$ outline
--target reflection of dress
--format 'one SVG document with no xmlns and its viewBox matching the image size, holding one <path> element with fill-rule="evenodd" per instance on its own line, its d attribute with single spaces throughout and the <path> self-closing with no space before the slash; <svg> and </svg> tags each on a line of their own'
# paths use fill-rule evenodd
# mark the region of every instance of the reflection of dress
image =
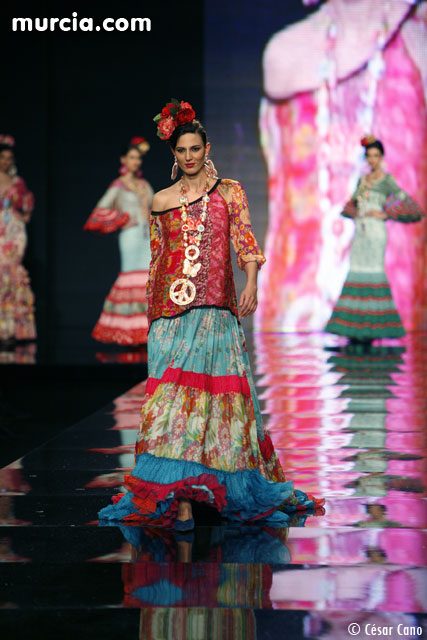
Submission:
<svg viewBox="0 0 427 640">
<path fill-rule="evenodd" d="M 0 339 L 5 340 L 10 338 L 23 339 L 34 339 L 36 335 L 34 316 L 34 296 L 30 287 L 29 276 L 22 263 L 27 243 L 26 224 L 22 216 L 28 217 L 32 210 L 34 202 L 33 194 L 29 192 L 23 179 L 15 175 L 10 187 L 1 195 L 0 206 Z"/>
<path fill-rule="evenodd" d="M 177 640 L 199 640 L 204 637 L 213 640 L 257 640 L 257 625 L 254 610 L 241 608 L 220 608 L 214 605 L 212 608 L 204 606 L 192 607 L 145 607 L 141 608 L 140 623 L 140 634 L 137 640 L 157 640 L 161 638 Z M 130 606 L 142 607 L 140 601 Z"/>
<path fill-rule="evenodd" d="M 185 255 L 181 231 L 181 212 L 179 207 L 160 212 L 153 212 L 151 224 L 151 243 L 152 257 L 148 287 L 150 330 L 148 342 L 148 377 L 136 453 L 136 465 L 131 475 L 125 477 L 125 485 L 129 492 L 113 505 L 100 511 L 100 518 L 170 524 L 177 512 L 179 497 L 208 502 L 228 517 L 240 520 L 249 520 L 271 515 L 277 521 L 287 523 L 288 515 L 274 510 L 284 503 L 287 510 L 294 513 L 297 508 L 313 507 L 316 503 L 302 492 L 294 491 L 292 482 L 286 482 L 270 439 L 263 427 L 241 326 L 238 321 L 237 303 L 232 272 L 229 242 L 230 235 L 236 251 L 239 266 L 243 268 L 246 262 L 255 261 L 262 266 L 264 258 L 253 234 L 245 192 L 238 182 L 219 179 L 209 193 L 208 213 L 200 246 L 200 270 L 193 280 L 197 292 L 194 301 L 185 307 L 178 307 L 168 296 L 171 283 L 181 277 Z M 196 223 L 202 211 L 202 198 L 188 205 L 188 214 Z"/>
<path fill-rule="evenodd" d="M 188 563 L 176 562 L 168 564 L 164 563 L 135 562 L 137 563 L 124 563 L 122 571 L 125 590 L 124 603 L 126 607 L 151 607 L 155 606 L 220 608 L 224 607 L 237 608 L 270 608 L 269 589 L 271 585 L 272 570 L 269 564 L 265 563 L 242 564 L 228 563 L 223 564 L 210 562 L 198 563 Z"/>
<path fill-rule="evenodd" d="M 125 594 L 124 603 L 125 607 L 158 606 L 219 608 L 271 608 L 269 593 L 272 582 L 272 565 L 286 565 L 292 560 L 286 543 L 290 527 L 280 528 L 244 526 L 232 526 L 197 529 L 193 537 L 195 542 L 185 542 L 192 556 L 192 563 L 177 561 L 177 541 L 173 531 L 160 527 L 144 527 L 120 525 L 121 531 L 134 547 L 136 555 L 131 563 L 124 563 L 122 574 Z M 224 631 L 217 636 L 201 634 L 200 628 L 196 638 L 229 637 L 234 640 L 238 637 L 247 640 L 248 634 L 224 636 Z M 186 640 L 193 638 L 192 634 L 184 636 Z M 170 637 L 179 637 L 174 633 Z"/>
<path fill-rule="evenodd" d="M 356 338 L 397 337 L 405 334 L 400 317 L 395 307 L 385 271 L 384 259 L 387 241 L 387 228 L 384 220 L 366 215 L 371 210 L 384 211 L 391 220 L 402 222 L 412 222 L 420 220 L 422 213 L 418 206 L 405 192 L 400 189 L 391 175 L 387 173 L 383 178 L 370 185 L 365 175 L 361 178 L 351 200 L 344 209 L 343 215 L 354 219 L 356 229 L 351 248 L 350 261 L 350 270 L 345 282 L 341 295 L 335 307 L 331 318 L 326 327 L 326 331 Z"/>
<path fill-rule="evenodd" d="M 146 343 L 148 328 L 146 288 L 150 258 L 148 218 L 151 207 L 152 189 L 147 181 L 141 179 L 139 192 L 130 189 L 118 178 L 111 185 L 99 202 L 86 223 L 83 229 L 99 233 L 119 232 L 119 246 L 121 262 L 121 271 L 105 301 L 102 313 L 92 333 L 93 337 L 102 342 L 110 342 L 128 345 Z M 126 229 L 121 229 L 130 219 L 137 224 Z"/>
</svg>

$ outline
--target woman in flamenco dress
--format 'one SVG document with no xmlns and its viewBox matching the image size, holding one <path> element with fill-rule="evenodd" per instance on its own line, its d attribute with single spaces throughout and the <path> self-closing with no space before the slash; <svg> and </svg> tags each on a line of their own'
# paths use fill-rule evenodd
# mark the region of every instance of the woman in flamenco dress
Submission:
<svg viewBox="0 0 427 640">
<path fill-rule="evenodd" d="M 104 302 L 102 313 L 92 332 L 92 336 L 99 342 L 133 346 L 147 343 L 148 328 L 146 288 L 150 259 L 149 220 L 153 191 L 149 182 L 142 178 L 140 169 L 143 157 L 150 147 L 147 141 L 141 137 L 134 137 L 123 151 L 121 158 L 120 178 L 113 181 L 91 214 L 84 226 L 84 230 L 102 234 L 118 232 L 121 268 L 119 275 Z"/>
<path fill-rule="evenodd" d="M 34 295 L 31 289 L 28 272 L 22 264 L 27 244 L 27 237 L 26 226 L 29 222 L 34 205 L 34 196 L 28 189 L 24 180 L 16 174 L 16 169 L 14 165 L 14 148 L 15 142 L 12 136 L 1 134 L 0 139 L 0 342 L 6 346 L 11 345 L 17 340 L 36 340 L 36 330 L 34 310 Z"/>
<path fill-rule="evenodd" d="M 352 241 L 350 257 L 350 269 L 341 293 L 325 331 L 349 337 L 352 342 L 370 342 L 376 338 L 395 338 L 405 335 L 405 330 L 393 300 L 385 269 L 385 254 L 387 243 L 387 220 L 405 223 L 416 222 L 422 218 L 423 214 L 418 204 L 404 191 L 399 187 L 391 174 L 384 171 L 382 167 L 384 148 L 382 142 L 370 134 L 362 139 L 361 143 L 365 148 L 366 159 L 370 167 L 370 172 L 359 179 L 356 189 L 350 201 L 345 205 L 342 215 L 353 219 L 355 224 L 355 233 Z"/>
<path fill-rule="evenodd" d="M 210 148 L 206 132 L 189 103 L 172 100 L 155 119 L 158 124 L 158 137 L 168 141 L 174 156 L 172 180 L 182 171 L 182 179 L 154 195 L 151 219 L 151 261 L 147 291 L 150 328 L 148 339 L 148 373 L 134 468 L 124 481 L 127 492 L 118 496 L 98 514 L 101 520 L 160 525 L 182 531 L 193 529 L 192 501 L 208 503 L 228 519 L 243 522 L 267 519 L 271 524 L 286 525 L 295 511 L 320 508 L 323 502 L 294 489 L 292 482 L 286 480 L 268 433 L 264 430 L 240 320 L 254 312 L 257 305 L 257 273 L 265 259 L 252 231 L 246 196 L 242 186 L 235 180 L 218 178 L 209 154 Z M 246 272 L 247 283 L 240 296 L 238 309 L 230 255 L 230 238 L 236 252 L 239 267 Z"/>
</svg>

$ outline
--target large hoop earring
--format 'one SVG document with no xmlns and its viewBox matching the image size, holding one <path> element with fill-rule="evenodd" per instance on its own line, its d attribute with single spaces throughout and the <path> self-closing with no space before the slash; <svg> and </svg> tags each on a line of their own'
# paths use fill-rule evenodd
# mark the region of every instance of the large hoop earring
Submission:
<svg viewBox="0 0 427 640">
<path fill-rule="evenodd" d="M 171 180 L 173 181 L 177 178 L 178 172 L 178 165 L 177 160 L 175 155 L 174 162 L 171 173 Z"/>
<path fill-rule="evenodd" d="M 207 176 L 210 178 L 214 179 L 218 178 L 218 175 L 214 164 L 211 159 L 210 159 L 208 154 L 206 154 L 204 163 L 206 170 Z"/>
</svg>

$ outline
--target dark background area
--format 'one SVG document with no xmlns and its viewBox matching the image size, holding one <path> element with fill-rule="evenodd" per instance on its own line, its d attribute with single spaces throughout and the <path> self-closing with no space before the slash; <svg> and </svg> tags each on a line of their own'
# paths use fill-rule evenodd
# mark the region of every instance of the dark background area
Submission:
<svg viewBox="0 0 427 640">
<path fill-rule="evenodd" d="M 143 167 L 144 175 L 156 191 L 170 184 L 171 155 L 168 146 L 157 138 L 153 118 L 171 97 L 191 101 L 199 116 L 203 118 L 203 3 L 195 3 L 188 12 L 177 2 L 146 3 L 124 2 L 74 2 L 30 2 L 10 3 L 2 6 L 1 39 L 4 54 L 0 90 L 1 117 L 0 133 L 14 135 L 18 171 L 35 195 L 35 210 L 28 228 L 28 247 L 24 263 L 29 271 L 35 296 L 38 335 L 36 365 L 0 364 L 0 466 L 11 461 L 98 408 L 146 377 L 146 364 L 101 364 L 94 358 L 97 351 L 121 351 L 119 347 L 105 348 L 91 338 L 90 333 L 100 313 L 104 299 L 119 272 L 119 255 L 116 235 L 99 237 L 83 232 L 83 225 L 98 200 L 118 173 L 121 150 L 133 136 L 142 135 L 152 144 Z M 107 17 L 149 17 L 152 24 L 151 32 L 12 32 L 11 17 L 71 17 L 75 10 L 79 18 L 92 17 L 98 22 Z"/>
<path fill-rule="evenodd" d="M 153 117 L 172 96 L 190 101 L 199 115 L 203 117 L 203 3 L 196 3 L 185 13 L 180 3 L 86 2 L 70 2 L 22 2 L 9 7 L 8 16 L 2 20 L 2 45 L 9 63 L 2 66 L 1 100 L 2 107 L 1 132 L 15 136 L 18 171 L 35 195 L 35 211 L 28 229 L 29 241 L 25 264 L 29 270 L 36 299 L 39 362 L 77 362 L 85 359 L 83 352 L 90 343 L 90 332 L 99 315 L 104 299 L 119 272 L 119 257 L 116 236 L 96 237 L 82 231 L 83 224 L 110 183 L 117 175 L 121 150 L 134 135 L 144 135 L 152 145 L 144 164 L 144 175 L 156 190 L 169 185 L 171 158 L 168 146 L 157 138 Z M 150 17 L 152 24 L 151 32 L 11 32 L 11 17 L 71 17 L 74 10 L 79 18 L 92 17 L 100 21 L 106 17 Z"/>
</svg>

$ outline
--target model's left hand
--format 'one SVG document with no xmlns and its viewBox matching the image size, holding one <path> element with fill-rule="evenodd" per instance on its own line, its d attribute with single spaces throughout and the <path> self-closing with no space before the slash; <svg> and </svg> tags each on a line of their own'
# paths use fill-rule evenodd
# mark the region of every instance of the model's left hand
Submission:
<svg viewBox="0 0 427 640">
<path fill-rule="evenodd" d="M 134 218 L 131 217 L 128 222 L 121 227 L 123 231 L 132 227 L 137 226 L 137 223 Z"/>
<path fill-rule="evenodd" d="M 257 286 L 252 284 L 247 284 L 244 290 L 242 291 L 239 302 L 240 312 L 240 318 L 244 319 L 243 318 L 254 313 L 257 307 L 258 302 L 257 297 Z"/>
</svg>

